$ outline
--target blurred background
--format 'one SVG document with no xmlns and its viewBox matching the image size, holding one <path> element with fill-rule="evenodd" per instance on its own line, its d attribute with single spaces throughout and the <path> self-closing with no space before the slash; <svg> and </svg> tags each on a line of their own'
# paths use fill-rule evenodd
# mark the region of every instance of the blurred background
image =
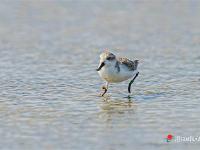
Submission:
<svg viewBox="0 0 200 150">
<path fill-rule="evenodd" d="M 184 143 L 166 142 L 166 137 L 169 133 L 175 136 L 200 136 L 199 102 L 200 78 L 200 2 L 196 0 L 169 1 L 165 0 L 131 0 L 127 1 L 113 0 L 73 0 L 23 0 L 19 1 L 1 0 L 0 7 L 0 139 L 0 149 L 71 149 L 80 150 L 94 149 L 119 150 L 123 149 L 130 150 L 134 148 L 149 149 L 187 148 L 199 149 L 200 141 L 193 144 Z M 132 87 L 132 99 L 126 99 L 128 81 L 118 84 L 111 85 L 107 95 L 103 98 L 98 96 L 104 83 L 95 71 L 99 60 L 99 55 L 105 48 L 117 55 L 140 60 L 139 68 L 140 74 Z"/>
</svg>

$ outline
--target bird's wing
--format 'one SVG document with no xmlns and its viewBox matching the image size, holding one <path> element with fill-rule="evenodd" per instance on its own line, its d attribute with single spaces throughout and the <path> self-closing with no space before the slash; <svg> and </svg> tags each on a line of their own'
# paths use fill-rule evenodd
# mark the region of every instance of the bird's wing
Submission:
<svg viewBox="0 0 200 150">
<path fill-rule="evenodd" d="M 132 61 L 126 58 L 120 58 L 122 57 L 118 58 L 119 63 L 125 65 L 126 66 L 131 70 L 136 70 L 138 65 L 138 60 Z"/>
</svg>

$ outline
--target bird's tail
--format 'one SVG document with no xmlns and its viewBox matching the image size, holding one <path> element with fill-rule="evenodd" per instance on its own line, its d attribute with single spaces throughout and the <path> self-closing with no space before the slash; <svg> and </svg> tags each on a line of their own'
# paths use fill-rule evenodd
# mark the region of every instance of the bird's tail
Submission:
<svg viewBox="0 0 200 150">
<path fill-rule="evenodd" d="M 139 60 L 135 60 L 134 63 L 134 70 L 136 70 L 139 62 Z"/>
</svg>

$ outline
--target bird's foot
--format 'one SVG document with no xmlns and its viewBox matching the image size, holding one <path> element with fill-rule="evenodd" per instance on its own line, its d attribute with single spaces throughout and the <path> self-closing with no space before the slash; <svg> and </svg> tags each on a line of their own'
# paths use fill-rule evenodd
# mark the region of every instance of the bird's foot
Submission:
<svg viewBox="0 0 200 150">
<path fill-rule="evenodd" d="M 130 95 L 123 97 L 126 98 L 129 100 L 129 103 L 133 97 Z"/>
<path fill-rule="evenodd" d="M 103 95 L 107 92 L 107 88 L 104 86 L 102 86 L 102 89 L 105 91 L 99 95 L 101 96 L 105 96 Z"/>
<path fill-rule="evenodd" d="M 130 99 L 131 97 L 132 96 L 128 95 L 127 98 Z"/>
</svg>

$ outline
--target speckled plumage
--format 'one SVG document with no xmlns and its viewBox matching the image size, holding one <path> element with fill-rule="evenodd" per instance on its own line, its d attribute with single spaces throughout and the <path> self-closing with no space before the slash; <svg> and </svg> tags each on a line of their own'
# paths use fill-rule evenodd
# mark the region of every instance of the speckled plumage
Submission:
<svg viewBox="0 0 200 150">
<path fill-rule="evenodd" d="M 138 65 L 138 60 L 132 61 L 126 58 L 123 58 L 121 57 L 117 59 L 119 63 L 120 63 L 127 66 L 129 70 L 136 70 Z"/>
</svg>

